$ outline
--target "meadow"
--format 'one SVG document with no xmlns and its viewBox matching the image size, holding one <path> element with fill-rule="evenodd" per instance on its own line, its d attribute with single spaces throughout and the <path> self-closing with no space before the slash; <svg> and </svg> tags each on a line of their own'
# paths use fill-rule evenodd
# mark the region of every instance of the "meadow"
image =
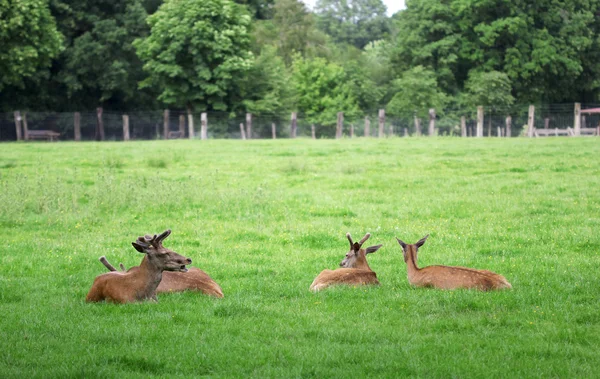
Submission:
<svg viewBox="0 0 600 379">
<path fill-rule="evenodd" d="M 415 377 L 599 377 L 600 301 L 600 164 L 600 138 L 497 139 L 447 138 L 338 139 L 334 140 L 264 140 L 154 141 L 87 143 L 8 143 L 0 145 L 0 227 L 4 242 L 0 260 L 0 378 L 73 377 Z M 95 277 L 106 271 L 97 258 L 104 254 L 113 264 L 138 265 L 142 258 L 130 243 L 145 233 L 159 233 L 169 228 L 173 231 L 164 245 L 189 257 L 221 285 L 226 298 L 216 299 L 189 292 L 159 295 L 159 301 L 124 305 L 85 303 L 84 299 Z M 514 289 L 489 293 L 467 290 L 447 291 L 411 288 L 396 237 L 412 244 L 428 233 L 431 237 L 419 251 L 419 265 L 443 264 L 488 269 L 506 276 Z M 370 231 L 369 245 L 385 245 L 368 258 L 382 285 L 369 287 L 335 287 L 313 294 L 307 289 L 320 270 L 336 268 L 348 250 L 347 231 L 357 240 Z"/>
</svg>

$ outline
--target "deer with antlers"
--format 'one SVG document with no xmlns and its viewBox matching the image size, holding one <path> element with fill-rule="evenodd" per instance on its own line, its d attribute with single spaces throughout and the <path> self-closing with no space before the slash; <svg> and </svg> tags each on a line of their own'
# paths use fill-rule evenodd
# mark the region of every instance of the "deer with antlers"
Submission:
<svg viewBox="0 0 600 379">
<path fill-rule="evenodd" d="M 164 271 L 162 279 L 156 290 L 157 293 L 161 293 L 182 292 L 187 290 L 192 291 L 198 291 L 210 296 L 220 298 L 224 297 L 221 287 L 205 272 L 198 268 L 190 267 L 187 272 L 168 271 Z M 119 271 L 103 256 L 98 259 L 110 271 Z M 121 263 L 119 264 L 121 272 L 131 272 L 139 270 L 141 266 L 134 266 L 127 270 Z"/>
<path fill-rule="evenodd" d="M 105 301 L 119 303 L 124 303 L 147 300 L 156 300 L 156 290 L 162 279 L 163 271 L 172 271 L 187 272 L 186 265 L 191 264 L 192 260 L 162 246 L 163 240 L 168 237 L 171 231 L 167 230 L 159 235 L 139 237 L 132 245 L 138 252 L 146 254 L 138 270 L 131 272 L 110 272 L 97 276 L 86 298 L 86 302 L 96 302 Z"/>
<path fill-rule="evenodd" d="M 460 288 L 471 289 L 475 289 L 486 291 L 513 287 L 503 276 L 487 270 L 482 270 L 462 267 L 437 265 L 420 268 L 417 267 L 417 256 L 418 250 L 425 242 L 429 235 L 427 235 L 414 244 L 407 244 L 397 238 L 398 243 L 402 246 L 404 260 L 407 265 L 408 279 L 410 284 L 417 287 L 432 287 L 442 289 L 456 289 Z"/>
<path fill-rule="evenodd" d="M 353 242 L 350 233 L 347 233 L 347 237 L 350 243 L 350 250 L 346 255 L 344 259 L 340 264 L 341 268 L 334 270 L 325 269 L 315 278 L 310 287 L 310 290 L 315 292 L 330 286 L 339 284 L 350 285 L 367 285 L 371 284 L 378 285 L 379 283 L 375 272 L 371 270 L 367 262 L 366 255 L 377 251 L 382 245 L 375 245 L 362 250 L 362 245 L 371 236 L 368 232 L 359 242 Z"/>
</svg>

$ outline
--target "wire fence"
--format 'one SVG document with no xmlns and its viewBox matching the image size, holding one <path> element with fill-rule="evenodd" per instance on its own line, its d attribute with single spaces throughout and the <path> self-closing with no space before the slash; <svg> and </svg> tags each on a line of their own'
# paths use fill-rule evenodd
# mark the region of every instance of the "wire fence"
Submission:
<svg viewBox="0 0 600 379">
<path fill-rule="evenodd" d="M 431 134 L 445 136 L 475 137 L 478 120 L 477 108 L 469 109 L 446 109 L 436 112 L 434 116 L 419 117 L 415 115 L 387 115 L 382 119 L 376 111 L 352 117 L 345 117 L 339 127 L 334 119 L 330 124 L 312 123 L 309 118 L 298 112 L 294 122 L 291 115 L 252 115 L 249 121 L 247 114 L 239 115 L 224 112 L 206 112 L 206 137 L 210 139 L 271 139 L 275 131 L 276 138 L 290 138 L 294 134 L 292 124 L 296 124 L 295 137 L 334 138 L 338 136 L 405 137 Z M 103 111 L 100 118 L 97 112 L 43 112 L 25 111 L 9 113 L 0 113 L 0 141 L 15 141 L 21 139 L 47 139 L 53 134 L 57 140 L 66 141 L 72 140 L 91 141 L 97 140 L 120 141 L 125 139 L 138 140 L 149 140 L 171 138 L 189 138 L 189 119 L 186 112 L 171 110 L 166 117 L 163 110 L 139 112 L 127 112 L 127 124 L 123 113 Z M 483 137 L 515 137 L 524 135 L 529 121 L 529 104 L 507 108 L 483 107 L 483 119 L 479 121 Z M 536 129 L 566 130 L 575 126 L 574 103 L 566 104 L 549 104 L 535 106 L 533 125 Z M 596 128 L 600 126 L 600 114 L 582 114 L 580 120 L 581 128 Z M 193 113 L 193 138 L 201 138 L 201 113 Z M 599 104 L 582 104 L 581 109 L 599 107 Z M 508 128 L 506 120 L 510 116 Z M 99 133 L 100 123 L 103 130 Z"/>
</svg>

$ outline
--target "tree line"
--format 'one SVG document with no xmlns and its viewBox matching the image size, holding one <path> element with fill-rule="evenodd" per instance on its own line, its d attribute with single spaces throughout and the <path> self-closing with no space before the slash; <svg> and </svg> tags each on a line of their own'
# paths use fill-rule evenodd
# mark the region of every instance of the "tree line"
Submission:
<svg viewBox="0 0 600 379">
<path fill-rule="evenodd" d="M 169 108 L 191 112 L 210 111 L 281 115 L 299 111 L 308 122 L 334 126 L 340 110 L 348 121 L 384 107 L 389 115 L 401 117 L 427 117 L 428 108 L 436 108 L 438 115 L 449 109 L 474 109 L 479 105 L 505 109 L 520 103 L 597 102 L 600 95 L 600 0 L 555 1 L 445 0 L 407 0 L 405 9 L 388 18 L 382 0 L 318 0 L 313 11 L 297 0 L 90 0 L 0 0 L 0 110 L 64 111 L 89 110 L 100 106 L 107 110 L 127 111 Z"/>
</svg>

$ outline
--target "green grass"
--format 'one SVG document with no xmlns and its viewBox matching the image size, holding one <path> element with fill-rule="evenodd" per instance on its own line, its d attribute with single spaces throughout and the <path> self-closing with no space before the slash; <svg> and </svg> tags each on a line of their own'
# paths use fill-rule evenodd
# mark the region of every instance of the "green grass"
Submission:
<svg viewBox="0 0 600 379">
<path fill-rule="evenodd" d="M 0 227 L 3 237 L 0 272 L 0 378 L 43 377 L 365 377 L 599 377 L 600 358 L 597 347 L 600 336 L 599 278 L 600 252 L 600 139 L 592 138 L 505 139 L 407 138 L 395 139 L 236 141 L 153 141 L 122 143 L 56 143 L 2 144 L 0 151 Z M 161 232 L 169 227 L 174 231 L 164 245 L 191 258 L 222 286 L 226 298 L 218 300 L 193 293 L 159 295 L 159 302 L 124 305 L 86 304 L 83 300 L 95 277 L 106 270 L 97 260 L 103 254 L 114 264 L 136 265 L 143 258 L 130 245 L 140 234 Z M 419 265 L 442 264 L 484 268 L 503 274 L 512 284 L 514 290 L 488 293 L 410 288 L 396 236 L 412 244 L 429 232 L 431 236 L 419 253 Z M 314 277 L 324 268 L 336 268 L 348 249 L 346 231 L 357 239 L 371 231 L 369 243 L 385 245 L 368 259 L 382 283 L 379 287 L 333 288 L 314 294 L 307 290 Z"/>
</svg>

